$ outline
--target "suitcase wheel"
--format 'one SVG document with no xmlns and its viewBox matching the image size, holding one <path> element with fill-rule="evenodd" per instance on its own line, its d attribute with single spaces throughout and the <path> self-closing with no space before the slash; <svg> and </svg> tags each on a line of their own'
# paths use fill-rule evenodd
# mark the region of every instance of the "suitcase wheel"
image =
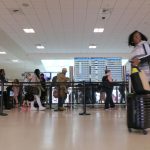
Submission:
<svg viewBox="0 0 150 150">
<path fill-rule="evenodd" d="M 147 133 L 147 131 L 145 130 L 143 130 L 143 134 L 146 135 Z"/>
</svg>

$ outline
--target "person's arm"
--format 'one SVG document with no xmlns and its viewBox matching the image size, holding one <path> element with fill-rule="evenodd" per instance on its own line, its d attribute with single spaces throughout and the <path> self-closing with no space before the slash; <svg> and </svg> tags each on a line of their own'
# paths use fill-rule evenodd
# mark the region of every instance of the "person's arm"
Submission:
<svg viewBox="0 0 150 150">
<path fill-rule="evenodd" d="M 131 60 L 130 61 L 133 67 L 137 67 L 141 62 L 142 61 L 138 58 L 134 58 Z"/>
<path fill-rule="evenodd" d="M 108 77 L 108 81 L 111 82 L 113 82 L 112 78 L 113 77 L 109 75 Z"/>
</svg>

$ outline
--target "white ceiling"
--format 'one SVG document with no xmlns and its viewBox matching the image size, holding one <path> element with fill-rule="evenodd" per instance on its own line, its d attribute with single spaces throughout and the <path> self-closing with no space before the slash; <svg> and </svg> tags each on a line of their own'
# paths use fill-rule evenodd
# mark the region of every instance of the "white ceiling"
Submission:
<svg viewBox="0 0 150 150">
<path fill-rule="evenodd" d="M 8 55 L 0 55 L 0 67 L 6 69 L 10 77 L 13 71 L 13 75 L 18 75 L 17 73 L 28 71 L 32 71 L 36 68 L 44 69 L 40 60 L 43 59 L 67 58 L 93 56 L 91 57 L 112 56 L 121 56 L 125 58 L 129 56 L 130 49 L 127 42 L 129 34 L 135 30 L 138 30 L 146 34 L 149 39 L 150 37 L 150 0 L 0 0 L 0 50 L 5 50 Z M 95 34 L 93 31 L 95 27 L 105 27 L 104 33 Z M 23 32 L 22 28 L 33 28 L 36 33 L 34 34 L 26 34 Z M 45 46 L 45 50 L 36 50 L 36 44 L 41 44 Z M 87 47 L 91 44 L 97 44 L 97 49 L 90 49 Z M 13 59 L 18 59 L 21 61 L 15 64 L 10 61 Z M 102 9 L 109 9 L 110 12 L 102 13 Z M 13 10 L 20 10 L 14 14 Z M 24 6 L 24 4 L 28 4 L 30 6 Z M 106 17 L 103 21 L 102 17 Z"/>
</svg>

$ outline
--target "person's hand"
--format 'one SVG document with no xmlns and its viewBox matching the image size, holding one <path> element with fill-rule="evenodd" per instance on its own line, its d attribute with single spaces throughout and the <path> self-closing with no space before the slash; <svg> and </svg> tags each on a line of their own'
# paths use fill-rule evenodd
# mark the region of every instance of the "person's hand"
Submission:
<svg viewBox="0 0 150 150">
<path fill-rule="evenodd" d="M 137 58 L 133 58 L 135 59 L 132 59 L 132 65 L 134 66 L 138 66 L 139 65 L 141 61 Z"/>
</svg>

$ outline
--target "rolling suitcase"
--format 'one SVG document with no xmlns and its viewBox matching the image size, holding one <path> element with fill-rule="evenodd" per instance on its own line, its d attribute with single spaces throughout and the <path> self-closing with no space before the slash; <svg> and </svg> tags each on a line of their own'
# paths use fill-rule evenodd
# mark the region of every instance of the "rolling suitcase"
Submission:
<svg viewBox="0 0 150 150">
<path fill-rule="evenodd" d="M 145 95 L 129 94 L 128 93 L 127 100 L 127 124 L 129 132 L 133 131 L 131 130 L 133 129 L 137 129 L 143 131 L 143 134 L 147 134 L 147 131 L 144 129 L 150 128 L 150 94 Z"/>
</svg>

